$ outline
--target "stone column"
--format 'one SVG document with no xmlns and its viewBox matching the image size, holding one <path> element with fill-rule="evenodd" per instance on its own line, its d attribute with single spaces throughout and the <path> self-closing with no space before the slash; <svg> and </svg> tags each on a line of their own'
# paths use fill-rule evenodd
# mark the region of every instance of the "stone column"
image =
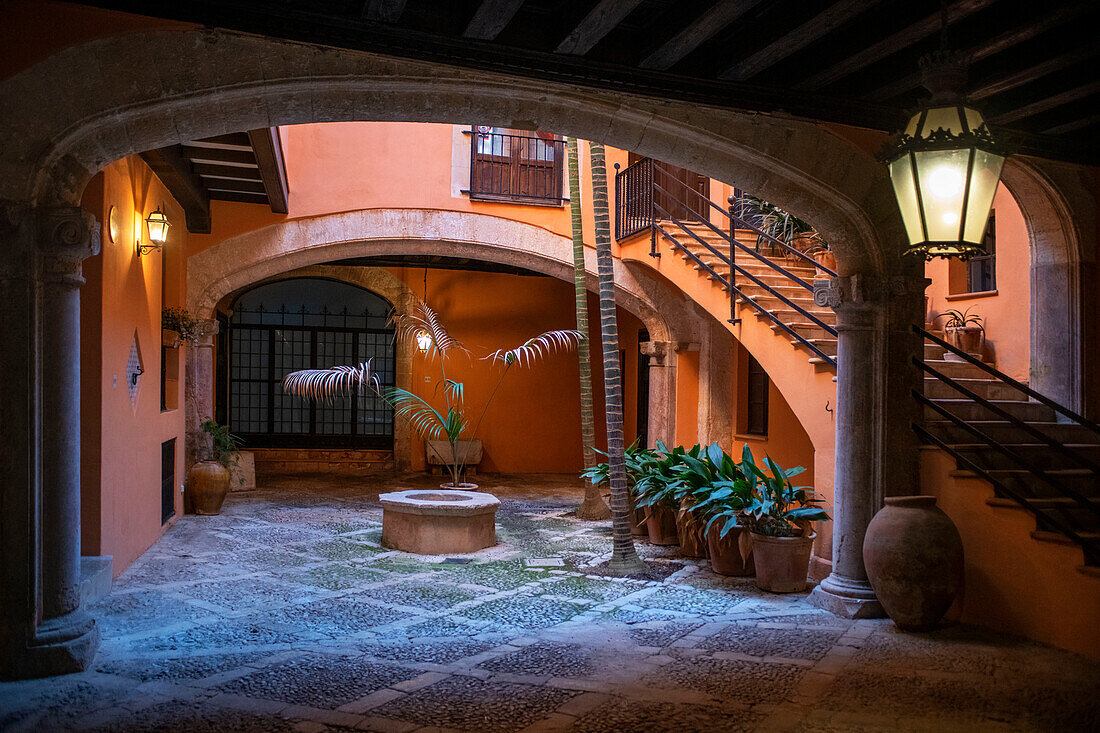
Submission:
<svg viewBox="0 0 1100 733">
<path fill-rule="evenodd" d="M 208 438 L 201 426 L 204 421 L 213 417 L 214 411 L 214 390 L 215 380 L 214 343 L 219 327 L 217 319 L 200 320 L 200 334 L 187 350 L 187 359 L 185 376 L 186 442 L 185 475 L 199 459 L 199 454 L 204 452 Z"/>
<path fill-rule="evenodd" d="M 92 216 L 75 207 L 40 209 L 6 206 L 5 234 L 10 236 L 16 263 L 7 267 L 3 282 L 5 324 L 0 347 L 5 353 L 1 376 L 13 378 L 13 383 L 3 380 L 5 431 L 12 429 L 11 452 L 5 451 L 3 467 L 16 469 L 4 480 L 4 514 L 10 513 L 24 526 L 9 534 L 6 519 L 3 546 L 5 565 L 23 566 L 5 573 L 5 595 L 13 599 L 3 605 L 3 660 L 0 670 L 7 677 L 30 677 L 81 671 L 91 662 L 98 644 L 98 628 L 80 605 L 80 320 L 79 292 L 82 260 L 99 252 L 99 231 Z"/>
<path fill-rule="evenodd" d="M 697 435 L 700 443 L 707 445 L 716 441 L 728 452 L 732 450 L 734 429 L 733 375 L 734 340 L 729 331 L 712 319 L 709 319 L 700 351 L 699 418 Z"/>
<path fill-rule="evenodd" d="M 640 352 L 650 357 L 649 366 L 649 411 L 647 427 L 649 447 L 655 447 L 656 441 L 660 440 L 667 445 L 671 445 L 675 437 L 676 388 L 675 344 L 671 342 L 649 341 L 640 343 Z"/>
</svg>

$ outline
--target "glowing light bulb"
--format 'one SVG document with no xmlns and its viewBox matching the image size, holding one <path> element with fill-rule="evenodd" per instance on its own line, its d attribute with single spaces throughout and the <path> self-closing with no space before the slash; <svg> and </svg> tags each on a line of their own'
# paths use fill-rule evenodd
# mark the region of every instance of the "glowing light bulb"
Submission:
<svg viewBox="0 0 1100 733">
<path fill-rule="evenodd" d="M 961 172 L 954 168 L 946 166 L 940 166 L 929 173 L 928 180 L 929 191 L 934 198 L 941 199 L 951 199 L 958 195 L 962 190 L 964 178 Z"/>
<path fill-rule="evenodd" d="M 958 223 L 959 217 L 956 212 L 945 212 L 942 216 L 942 222 L 948 225 L 953 225 Z"/>
<path fill-rule="evenodd" d="M 422 352 L 428 352 L 432 345 L 432 339 L 430 334 L 426 331 L 420 331 L 416 336 L 416 340 L 417 348 Z"/>
</svg>

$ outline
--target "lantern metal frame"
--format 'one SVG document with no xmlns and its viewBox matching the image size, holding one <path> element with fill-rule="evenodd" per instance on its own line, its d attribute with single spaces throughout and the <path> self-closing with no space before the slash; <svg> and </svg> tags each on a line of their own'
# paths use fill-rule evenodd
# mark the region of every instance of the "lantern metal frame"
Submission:
<svg viewBox="0 0 1100 733">
<path fill-rule="evenodd" d="M 140 238 L 137 242 L 137 251 L 139 256 L 146 255 L 153 251 L 159 251 L 166 241 L 168 229 L 171 227 L 171 223 L 163 211 L 160 205 L 143 221 L 149 230 L 149 237 L 152 243 L 146 244 Z M 150 226 L 152 224 L 163 226 L 163 235 L 159 240 L 153 236 Z"/>
</svg>

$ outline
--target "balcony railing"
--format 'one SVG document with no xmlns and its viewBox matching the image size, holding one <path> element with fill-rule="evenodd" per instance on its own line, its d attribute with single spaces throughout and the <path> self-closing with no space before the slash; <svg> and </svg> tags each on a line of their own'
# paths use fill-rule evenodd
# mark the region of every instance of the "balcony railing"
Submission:
<svg viewBox="0 0 1100 733">
<path fill-rule="evenodd" d="M 475 127 L 471 147 L 471 174 L 469 192 L 471 199 L 491 200 L 560 205 L 563 200 L 563 164 L 565 156 L 565 140 L 554 137 L 500 133 Z"/>
</svg>

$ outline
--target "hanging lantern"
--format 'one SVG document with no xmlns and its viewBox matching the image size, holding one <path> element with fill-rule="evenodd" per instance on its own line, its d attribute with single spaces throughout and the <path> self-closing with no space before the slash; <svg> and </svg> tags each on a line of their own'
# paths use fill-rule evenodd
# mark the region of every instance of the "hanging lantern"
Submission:
<svg viewBox="0 0 1100 733">
<path fill-rule="evenodd" d="M 906 254 L 919 254 L 928 260 L 937 257 L 966 259 L 983 254 L 982 239 L 1006 154 L 993 139 L 980 112 L 968 104 L 961 92 L 966 80 L 966 65 L 942 51 L 921 59 L 924 85 L 933 95 L 913 116 L 886 157 L 893 186 L 910 244 Z"/>
<path fill-rule="evenodd" d="M 423 353 L 427 353 L 432 347 L 432 336 L 426 331 L 422 330 L 417 333 L 415 338 L 418 350 Z"/>
</svg>

